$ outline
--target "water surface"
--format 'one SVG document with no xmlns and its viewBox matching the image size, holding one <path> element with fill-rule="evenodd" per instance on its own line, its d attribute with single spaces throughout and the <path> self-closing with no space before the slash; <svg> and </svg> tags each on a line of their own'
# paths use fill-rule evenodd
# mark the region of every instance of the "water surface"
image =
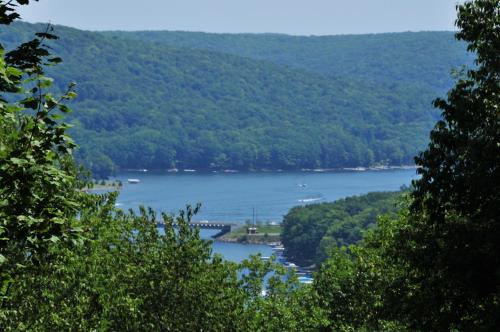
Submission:
<svg viewBox="0 0 500 332">
<path fill-rule="evenodd" d="M 340 172 L 308 173 L 304 172 L 288 173 L 248 173 L 226 174 L 170 174 L 166 172 L 127 172 L 116 176 L 124 185 L 118 198 L 118 206 L 123 209 L 137 209 L 139 205 L 149 206 L 156 210 L 175 214 L 187 204 L 202 203 L 202 209 L 194 219 L 235 223 L 240 225 L 253 218 L 253 210 L 258 221 L 266 221 L 281 222 L 284 215 L 294 206 L 308 204 L 334 201 L 341 198 L 376 191 L 396 191 L 403 185 L 408 185 L 417 177 L 414 169 L 400 170 L 369 171 L 361 172 Z M 269 257 L 272 253 L 271 247 L 264 245 L 249 245 L 215 242 L 212 248 L 214 253 L 219 253 L 229 260 L 239 262 L 251 255 L 259 253 Z M 202 237 L 208 239 L 218 231 L 201 230 Z M 138 184 L 126 183 L 129 178 L 140 179 Z"/>
<path fill-rule="evenodd" d="M 409 185 L 416 174 L 414 169 L 379 171 L 311 173 L 302 172 L 292 173 L 248 173 L 226 174 L 174 174 L 151 172 L 129 172 L 120 174 L 116 177 L 123 182 L 124 186 L 118 199 L 119 207 L 125 209 L 136 208 L 140 205 L 150 206 L 156 210 L 171 213 L 176 213 L 187 204 L 202 203 L 202 209 L 195 219 L 202 220 L 231 222 L 241 224 L 252 217 L 254 208 L 258 220 L 279 222 L 292 206 L 332 201 L 349 196 L 362 194 L 374 191 L 396 191 L 403 185 Z M 128 178 L 136 178 L 140 180 L 140 184 L 127 184 Z"/>
</svg>

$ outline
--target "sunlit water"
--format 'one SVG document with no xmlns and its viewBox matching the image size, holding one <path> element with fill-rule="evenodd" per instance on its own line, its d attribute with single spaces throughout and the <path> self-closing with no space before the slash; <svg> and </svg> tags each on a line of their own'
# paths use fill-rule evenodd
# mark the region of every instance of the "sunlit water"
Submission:
<svg viewBox="0 0 500 332">
<path fill-rule="evenodd" d="M 187 204 L 201 203 L 202 207 L 195 220 L 221 221 L 242 224 L 251 218 L 255 210 L 257 220 L 281 222 L 283 217 L 293 206 L 334 201 L 341 198 L 376 191 L 397 191 L 401 186 L 410 184 L 416 177 L 415 169 L 353 172 L 328 172 L 320 173 L 306 172 L 214 174 L 191 173 L 187 174 L 170 174 L 166 172 L 128 172 L 120 174 L 116 177 L 124 183 L 118 201 L 118 207 L 125 209 L 136 209 L 140 205 L 148 206 L 160 212 L 176 213 Z M 263 245 L 247 245 L 223 243 L 214 243 L 213 251 L 222 254 L 227 260 L 240 261 L 251 254 L 260 253 L 268 257 L 271 253 L 271 248 Z M 140 179 L 139 184 L 130 184 L 126 181 L 131 178 Z M 210 237 L 212 231 L 202 231 L 203 237 Z"/>
</svg>

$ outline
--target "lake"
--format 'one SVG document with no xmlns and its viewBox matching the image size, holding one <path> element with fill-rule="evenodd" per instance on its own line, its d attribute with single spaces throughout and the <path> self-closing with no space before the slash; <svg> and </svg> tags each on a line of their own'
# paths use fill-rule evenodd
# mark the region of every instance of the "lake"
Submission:
<svg viewBox="0 0 500 332">
<path fill-rule="evenodd" d="M 117 204 L 122 209 L 137 209 L 138 206 L 143 205 L 151 207 L 159 212 L 176 213 L 187 204 L 202 203 L 202 208 L 195 220 L 221 221 L 242 224 L 251 219 L 254 210 L 258 221 L 281 222 L 282 218 L 293 206 L 334 201 L 341 198 L 376 191 L 394 191 L 405 185 L 409 185 L 416 176 L 416 169 L 397 169 L 397 170 L 329 172 L 286 172 L 264 173 L 236 173 L 232 174 L 218 173 L 181 173 L 171 174 L 166 172 L 123 172 L 115 178 L 124 182 Z M 214 252 L 219 252 L 227 259 L 239 261 L 251 254 L 259 252 L 266 256 L 271 255 L 269 246 L 214 243 Z M 135 184 L 126 183 L 129 178 L 139 179 L 141 183 Z M 201 235 L 208 238 L 212 233 L 204 230 Z"/>
</svg>

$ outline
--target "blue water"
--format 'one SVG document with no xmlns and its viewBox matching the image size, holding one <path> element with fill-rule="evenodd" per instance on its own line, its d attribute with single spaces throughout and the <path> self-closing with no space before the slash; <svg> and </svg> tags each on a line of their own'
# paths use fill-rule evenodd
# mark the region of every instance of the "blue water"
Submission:
<svg viewBox="0 0 500 332">
<path fill-rule="evenodd" d="M 252 219 L 252 212 L 255 208 L 257 220 L 281 222 L 282 218 L 293 206 L 314 203 L 328 202 L 349 196 L 362 194 L 374 191 L 396 191 L 403 185 L 409 185 L 416 176 L 415 169 L 393 170 L 356 172 L 340 172 L 308 173 L 304 172 L 215 174 L 200 174 L 196 173 L 184 174 L 170 174 L 166 172 L 128 172 L 120 174 L 116 177 L 123 182 L 124 186 L 118 199 L 118 206 L 123 209 L 135 209 L 140 205 L 149 206 L 158 211 L 176 213 L 187 204 L 202 203 L 202 208 L 195 220 L 221 221 L 242 224 L 247 220 Z M 220 253 L 227 259 L 239 262 L 250 254 L 261 253 L 268 257 L 271 253 L 269 246 L 214 243 L 212 251 Z M 140 184 L 127 184 L 127 178 L 135 178 L 140 180 Z M 211 234 L 203 231 L 204 238 Z"/>
<path fill-rule="evenodd" d="M 163 212 L 176 213 L 187 204 L 202 203 L 202 209 L 195 219 L 241 223 L 252 218 L 252 211 L 254 207 L 260 221 L 280 221 L 291 207 L 309 202 L 328 202 L 349 196 L 362 194 L 372 191 L 390 191 L 397 190 L 403 185 L 408 185 L 415 176 L 415 169 L 403 170 L 352 172 L 312 173 L 249 173 L 227 174 L 175 174 L 147 172 L 147 173 L 132 172 L 120 174 L 117 178 L 123 182 L 124 186 L 118 200 L 119 206 L 124 209 L 135 208 L 142 204 Z M 140 180 L 140 184 L 127 184 L 127 178 L 136 178 Z"/>
</svg>

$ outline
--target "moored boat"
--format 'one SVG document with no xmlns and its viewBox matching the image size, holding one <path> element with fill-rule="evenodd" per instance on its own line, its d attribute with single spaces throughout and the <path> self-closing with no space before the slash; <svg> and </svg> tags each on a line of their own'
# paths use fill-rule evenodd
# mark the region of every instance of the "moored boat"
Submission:
<svg viewBox="0 0 500 332">
<path fill-rule="evenodd" d="M 313 282 L 313 278 L 305 276 L 303 276 L 298 278 L 299 283 L 306 284 L 312 284 Z"/>
</svg>

